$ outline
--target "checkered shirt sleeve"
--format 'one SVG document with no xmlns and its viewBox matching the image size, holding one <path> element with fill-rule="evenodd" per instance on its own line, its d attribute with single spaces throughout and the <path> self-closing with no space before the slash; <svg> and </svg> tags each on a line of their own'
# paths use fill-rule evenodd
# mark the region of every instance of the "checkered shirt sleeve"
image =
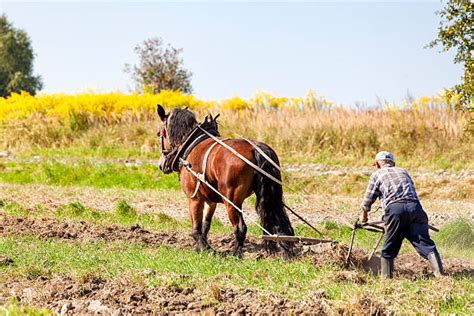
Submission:
<svg viewBox="0 0 474 316">
<path fill-rule="evenodd" d="M 381 194 L 379 187 L 379 185 L 377 182 L 377 177 L 378 179 L 377 173 L 373 173 L 370 178 L 369 181 L 363 201 L 361 205 L 361 208 L 365 211 L 370 211 L 371 206 Z"/>
</svg>

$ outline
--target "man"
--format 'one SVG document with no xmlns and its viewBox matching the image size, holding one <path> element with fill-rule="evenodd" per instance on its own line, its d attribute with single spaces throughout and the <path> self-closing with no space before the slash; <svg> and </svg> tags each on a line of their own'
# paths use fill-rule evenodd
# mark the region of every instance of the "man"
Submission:
<svg viewBox="0 0 474 316">
<path fill-rule="evenodd" d="M 364 199 L 361 205 L 363 212 L 360 219 L 363 222 L 367 222 L 368 216 L 371 206 L 378 197 L 381 201 L 382 207 L 384 211 L 383 219 L 385 224 L 385 242 L 381 252 L 381 274 L 383 278 L 391 278 L 393 274 L 393 260 L 398 254 L 404 238 L 408 239 L 422 257 L 428 260 L 435 276 L 441 276 L 443 273 L 442 263 L 438 252 L 434 243 L 429 236 L 428 227 L 428 218 L 419 201 L 411 178 L 406 170 L 395 167 L 395 162 L 393 154 L 386 151 L 382 151 L 376 154 L 374 166 L 378 169 L 371 175 Z"/>
</svg>

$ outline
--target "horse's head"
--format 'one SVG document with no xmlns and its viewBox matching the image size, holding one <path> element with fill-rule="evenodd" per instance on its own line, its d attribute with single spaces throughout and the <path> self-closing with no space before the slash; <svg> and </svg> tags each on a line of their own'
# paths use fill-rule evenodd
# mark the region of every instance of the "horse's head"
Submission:
<svg viewBox="0 0 474 316">
<path fill-rule="evenodd" d="M 160 152 L 161 154 L 159 162 L 159 168 L 165 173 L 171 173 L 172 171 L 171 163 L 180 145 L 184 142 L 186 137 L 193 128 L 198 124 L 194 114 L 186 108 L 185 109 L 175 108 L 167 114 L 165 110 L 161 105 L 157 105 L 157 112 L 162 122 L 162 123 L 158 130 L 158 137 L 160 137 Z"/>
</svg>

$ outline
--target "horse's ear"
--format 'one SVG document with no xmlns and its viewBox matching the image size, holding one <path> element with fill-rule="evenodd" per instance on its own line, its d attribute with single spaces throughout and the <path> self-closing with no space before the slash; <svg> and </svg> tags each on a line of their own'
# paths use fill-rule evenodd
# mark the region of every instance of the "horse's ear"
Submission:
<svg viewBox="0 0 474 316">
<path fill-rule="evenodd" d="M 166 116 L 167 116 L 165 111 L 163 107 L 159 104 L 157 104 L 157 113 L 161 120 L 164 121 L 166 120 Z"/>
</svg>

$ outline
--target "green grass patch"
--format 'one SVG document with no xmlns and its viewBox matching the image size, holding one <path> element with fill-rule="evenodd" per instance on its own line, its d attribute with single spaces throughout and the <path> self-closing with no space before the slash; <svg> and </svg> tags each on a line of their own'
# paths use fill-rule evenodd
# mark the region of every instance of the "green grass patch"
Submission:
<svg viewBox="0 0 474 316">
<path fill-rule="evenodd" d="M 145 229 L 159 231 L 182 230 L 191 230 L 191 224 L 189 220 L 185 219 L 178 220 L 166 214 L 159 212 L 148 212 L 138 213 L 133 206 L 124 200 L 119 200 L 112 211 L 100 211 L 85 207 L 79 201 L 60 206 L 53 210 L 46 210 L 40 205 L 36 205 L 33 209 L 29 210 L 16 203 L 6 203 L 0 207 L 6 214 L 15 216 L 54 217 L 60 220 L 66 219 L 87 222 L 99 225 L 118 225 L 126 227 L 137 224 Z M 474 261 L 474 224 L 468 219 L 460 218 L 442 227 L 439 233 L 433 233 L 432 237 L 443 257 L 456 257 Z M 321 236 L 307 225 L 299 224 L 294 226 L 295 235 L 318 238 L 326 238 L 348 244 L 350 240 L 351 230 L 348 226 L 339 224 L 329 220 L 318 223 L 317 228 L 325 236 Z M 358 230 L 356 234 L 355 246 L 368 251 L 374 246 L 380 234 L 363 230 Z M 219 219 L 213 218 L 210 234 L 233 234 L 233 229 L 231 225 L 222 223 Z M 261 236 L 262 232 L 258 226 L 248 222 L 248 235 Z M 401 253 L 414 251 L 409 242 L 405 241 L 402 246 Z"/>
<path fill-rule="evenodd" d="M 474 222 L 467 219 L 459 218 L 443 226 L 439 233 L 436 234 L 436 240 L 441 244 L 447 246 L 461 249 L 466 248 L 474 248 Z"/>
<path fill-rule="evenodd" d="M 222 288 L 231 286 L 243 289 L 251 288 L 267 294 L 272 293 L 293 299 L 310 299 L 315 291 L 323 291 L 325 300 L 333 306 L 349 306 L 358 297 L 371 297 L 373 301 L 384 302 L 385 307 L 402 313 L 427 312 L 434 309 L 443 312 L 468 313 L 473 286 L 470 277 L 453 277 L 449 280 L 437 281 L 429 278 L 407 279 L 396 279 L 389 282 L 381 282 L 378 277 L 363 274 L 363 282 L 355 282 L 336 276 L 344 270 L 335 266 L 315 267 L 309 260 L 295 261 L 285 261 L 278 258 L 261 260 L 249 258 L 242 260 L 232 257 L 225 257 L 205 252 L 197 253 L 191 250 L 152 246 L 118 241 L 105 243 L 97 241 L 75 242 L 53 239 L 39 239 L 34 236 L 17 236 L 15 237 L 0 237 L 0 253 L 13 259 L 13 264 L 0 267 L 0 273 L 19 278 L 37 278 L 41 276 L 69 276 L 78 280 L 82 280 L 92 275 L 111 280 L 117 277 L 127 277 L 138 282 L 144 282 L 150 287 L 162 285 L 177 287 L 191 287 L 205 289 L 212 285 Z M 373 293 L 383 294 L 383 300 L 376 297 Z M 385 304 L 397 300 L 396 306 Z"/>
<path fill-rule="evenodd" d="M 54 315 L 54 313 L 48 310 L 34 307 L 25 306 L 16 299 L 12 297 L 4 306 L 0 306 L 0 316 L 17 316 L 24 315 L 33 316 Z"/>
<path fill-rule="evenodd" d="M 132 277 L 145 279 L 152 285 L 157 285 L 196 286 L 204 278 L 216 278 L 227 284 L 237 284 L 241 287 L 254 287 L 297 296 L 299 290 L 305 288 L 309 290 L 309 285 L 314 277 L 320 272 L 309 262 L 286 262 L 280 259 L 256 260 L 240 260 L 234 257 L 224 257 L 205 252 L 197 253 L 191 250 L 185 250 L 166 247 L 151 247 L 136 243 L 120 242 L 69 242 L 55 239 L 45 240 L 39 240 L 34 236 L 22 236 L 20 237 L 0 237 L 0 252 L 13 259 L 14 263 L 8 266 L 0 267 L 0 272 L 28 278 L 36 278 L 40 275 L 68 275 L 78 278 L 88 275 L 99 275 L 108 279 L 127 274 Z M 144 269 L 151 269 L 157 272 L 157 275 L 143 276 Z M 176 278 L 177 275 L 185 275 L 185 278 Z M 270 289 L 269 282 L 273 285 Z M 290 272 L 292 277 L 288 278 Z"/>
<path fill-rule="evenodd" d="M 442 254 L 450 256 L 457 256 L 461 255 L 465 258 L 474 261 L 474 222 L 471 220 L 463 218 L 459 218 L 450 222 L 442 227 L 439 232 L 432 235 L 433 240 L 435 241 Z"/>
<path fill-rule="evenodd" d="M 100 188 L 151 189 L 176 190 L 180 189 L 178 174 L 163 174 L 156 165 L 147 163 L 127 165 L 123 163 L 110 160 L 98 160 L 81 158 L 59 161 L 54 158 L 46 158 L 35 163 L 28 160 L 6 162 L 0 174 L 0 181 L 9 183 L 28 184 L 33 183 L 62 186 L 86 186 Z M 316 193 L 329 195 L 363 197 L 370 176 L 357 172 L 320 174 L 311 172 L 284 172 L 283 181 L 295 191 L 303 193 Z M 445 180 L 441 181 L 435 177 L 427 179 L 423 177 L 415 178 L 415 182 L 420 189 L 420 195 L 423 199 L 432 197 L 459 200 L 468 199 L 474 191 L 474 182 L 467 180 Z M 255 197 L 251 196 L 248 200 L 251 204 L 255 203 Z"/>
<path fill-rule="evenodd" d="M 11 202 L 13 203 L 3 203 L 0 207 L 2 209 L 6 212 L 11 215 L 20 216 L 28 216 L 30 212 L 19 204 L 15 202 Z"/>
<path fill-rule="evenodd" d="M 44 157 L 52 159 L 71 158 L 75 158 L 79 157 L 84 158 L 120 159 L 130 158 L 135 159 L 159 159 L 160 155 L 159 151 L 142 152 L 140 148 L 128 146 L 106 145 L 95 147 L 87 145 L 88 146 L 72 146 L 60 148 L 50 148 L 40 147 L 32 148 L 18 152 L 16 156 L 22 159 L 27 159 L 36 156 Z"/>
<path fill-rule="evenodd" d="M 153 230 L 173 230 L 181 228 L 191 228 L 190 222 L 186 220 L 179 221 L 163 213 L 158 212 L 154 213 L 148 212 L 138 213 L 126 200 L 121 200 L 116 203 L 114 210 L 110 211 L 100 211 L 85 207 L 81 203 L 77 202 L 69 203 L 47 213 L 35 214 L 28 214 L 31 216 L 52 216 L 59 219 L 70 219 L 80 221 L 84 221 L 95 224 L 102 225 L 118 225 L 128 227 L 137 224 L 146 229 Z M 15 215 L 15 213 L 10 212 L 9 209 L 3 208 L 7 214 Z"/>
<path fill-rule="evenodd" d="M 115 209 L 115 213 L 121 222 L 135 222 L 137 218 L 137 211 L 124 200 L 121 200 L 116 203 Z"/>
<path fill-rule="evenodd" d="M 66 185 L 87 186 L 102 188 L 115 188 L 152 189 L 179 189 L 178 177 L 174 174 L 165 175 L 156 166 L 145 164 L 138 166 L 132 166 L 128 167 L 123 164 L 117 163 L 94 163 L 86 160 L 82 160 L 74 163 L 64 163 L 52 161 L 48 161 L 36 163 L 18 163 L 12 162 L 6 163 L 6 169 L 0 173 L 0 181 L 12 183 L 26 184 L 29 183 L 41 183 L 51 185 L 68 186 Z"/>
</svg>

